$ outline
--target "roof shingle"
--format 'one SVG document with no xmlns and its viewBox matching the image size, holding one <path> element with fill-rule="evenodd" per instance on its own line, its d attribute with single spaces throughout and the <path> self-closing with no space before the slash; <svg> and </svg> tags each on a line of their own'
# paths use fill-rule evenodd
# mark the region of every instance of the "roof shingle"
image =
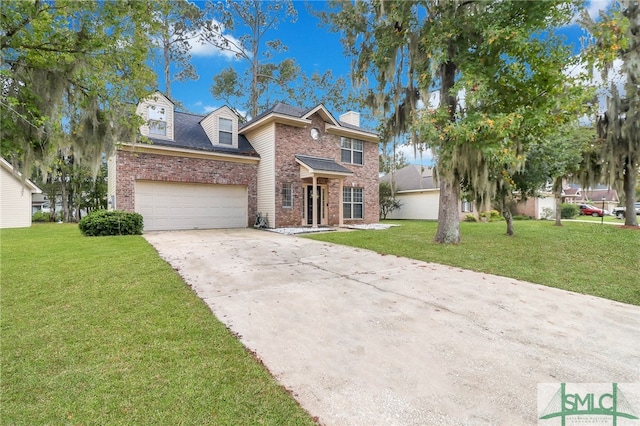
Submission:
<svg viewBox="0 0 640 426">
<path fill-rule="evenodd" d="M 238 135 L 238 147 L 214 146 L 209 139 L 200 123 L 205 116 L 181 112 L 174 112 L 174 139 L 170 140 L 150 137 L 154 145 L 173 147 L 212 152 L 216 152 L 257 157 L 258 155 L 253 147 L 244 135 Z"/>
</svg>

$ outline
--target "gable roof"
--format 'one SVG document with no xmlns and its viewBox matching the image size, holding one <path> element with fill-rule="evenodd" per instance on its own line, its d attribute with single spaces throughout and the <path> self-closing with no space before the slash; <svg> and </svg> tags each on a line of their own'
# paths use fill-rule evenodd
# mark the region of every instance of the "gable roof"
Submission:
<svg viewBox="0 0 640 426">
<path fill-rule="evenodd" d="M 352 131 L 356 137 L 358 133 L 368 139 L 377 139 L 377 133 L 373 131 L 341 121 L 335 119 L 322 103 L 310 109 L 303 109 L 280 102 L 271 108 L 263 112 L 251 120 L 240 126 L 239 131 L 241 132 L 246 131 L 259 125 L 260 123 L 269 121 L 270 116 L 275 119 L 279 118 L 283 120 L 288 124 L 297 125 L 301 127 L 311 124 L 310 116 L 317 113 L 328 123 L 327 129 L 339 129 Z"/>
<path fill-rule="evenodd" d="M 42 193 L 42 190 L 37 186 L 29 179 L 24 179 L 21 173 L 16 170 L 10 163 L 3 158 L 0 158 L 0 166 L 6 170 L 11 173 L 14 178 L 19 181 L 22 181 L 23 185 L 33 193 Z"/>
<path fill-rule="evenodd" d="M 332 159 L 302 155 L 294 155 L 298 163 L 302 163 L 309 171 L 318 172 L 326 172 L 338 174 L 351 175 L 354 173 L 345 167 L 339 164 Z"/>
<path fill-rule="evenodd" d="M 604 198 L 605 201 L 607 201 L 619 203 L 620 201 L 616 189 L 589 189 L 584 192 L 585 197 L 587 200 L 591 200 L 595 202 L 600 201 Z"/>
<path fill-rule="evenodd" d="M 241 155 L 258 157 L 258 154 L 244 135 L 238 135 L 238 147 L 213 145 L 209 139 L 200 123 L 206 116 L 181 112 L 174 112 L 174 118 L 173 122 L 174 130 L 174 139 L 171 140 L 149 137 L 154 145 L 189 149 L 202 151 Z"/>
<path fill-rule="evenodd" d="M 437 189 L 437 187 L 433 177 L 433 168 L 412 164 L 396 171 L 393 174 L 393 180 L 398 191 L 406 191 L 430 189 Z M 392 174 L 388 172 L 388 174 L 380 178 L 380 182 L 390 183 L 391 181 Z"/>
</svg>

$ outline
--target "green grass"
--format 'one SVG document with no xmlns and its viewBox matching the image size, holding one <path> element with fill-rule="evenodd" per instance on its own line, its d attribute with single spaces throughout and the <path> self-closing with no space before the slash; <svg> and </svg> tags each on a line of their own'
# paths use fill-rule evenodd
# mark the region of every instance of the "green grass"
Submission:
<svg viewBox="0 0 640 426">
<path fill-rule="evenodd" d="M 604 216 L 604 218 L 600 217 L 596 217 L 583 215 L 579 215 L 574 218 L 571 220 L 585 221 L 601 223 L 604 220 L 605 223 L 613 223 L 624 224 L 624 219 L 618 219 L 614 216 L 608 215 L 609 216 Z"/>
<path fill-rule="evenodd" d="M 624 229 L 617 226 L 575 222 L 563 222 L 565 226 L 557 227 L 550 221 L 515 221 L 515 236 L 507 237 L 505 222 L 477 223 L 461 222 L 462 243 L 457 245 L 434 244 L 437 222 L 421 221 L 383 221 L 401 225 L 383 231 L 379 230 L 309 234 L 307 238 L 369 249 L 384 254 L 391 254 L 509 277 L 632 304 L 640 305 L 640 230 Z"/>
<path fill-rule="evenodd" d="M 127 425 L 136 424 L 185 425 L 314 424 L 313 420 L 214 316 L 207 307 L 141 236 L 102 237 L 82 237 L 76 225 L 47 224 L 0 231 L 1 254 L 1 376 L 0 423 L 10 425 L 66 424 L 81 425 Z"/>
</svg>

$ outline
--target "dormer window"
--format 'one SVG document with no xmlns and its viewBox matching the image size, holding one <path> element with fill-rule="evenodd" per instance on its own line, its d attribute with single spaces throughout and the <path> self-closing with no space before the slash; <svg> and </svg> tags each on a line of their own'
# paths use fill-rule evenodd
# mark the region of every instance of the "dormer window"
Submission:
<svg viewBox="0 0 640 426">
<path fill-rule="evenodd" d="M 225 145 L 233 145 L 233 121 L 230 119 L 219 117 L 219 143 Z"/>
<path fill-rule="evenodd" d="M 159 106 L 152 106 L 154 105 L 148 107 L 149 133 L 150 136 L 167 136 L 167 119 L 166 108 Z"/>
</svg>

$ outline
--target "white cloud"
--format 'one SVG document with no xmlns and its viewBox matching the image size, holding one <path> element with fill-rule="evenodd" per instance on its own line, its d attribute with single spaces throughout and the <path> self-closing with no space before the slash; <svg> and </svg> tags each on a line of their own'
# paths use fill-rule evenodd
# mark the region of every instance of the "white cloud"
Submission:
<svg viewBox="0 0 640 426">
<path fill-rule="evenodd" d="M 404 144 L 396 147 L 396 153 L 399 155 L 401 152 L 408 163 L 412 164 L 431 165 L 434 163 L 433 153 L 430 149 L 422 148 L 409 144 Z"/>
<path fill-rule="evenodd" d="M 202 31 L 197 30 L 190 42 L 191 50 L 191 54 L 194 56 L 208 57 L 215 56 L 221 56 L 230 60 L 238 59 L 237 54 L 242 52 L 241 51 L 242 44 L 240 40 L 229 34 L 225 34 L 224 27 L 218 22 L 212 19 L 211 25 L 220 27 L 228 45 L 230 50 L 217 47 L 210 43 L 201 41 Z M 222 37 L 218 37 L 217 41 L 223 43 L 224 41 Z"/>
<path fill-rule="evenodd" d="M 586 9 L 590 17 L 595 20 L 599 17 L 599 11 L 605 11 L 613 4 L 613 0 L 591 0 L 586 4 Z"/>
<path fill-rule="evenodd" d="M 202 107 L 203 112 L 206 114 L 207 114 L 219 108 L 218 106 L 214 106 L 206 105 Z"/>
</svg>

